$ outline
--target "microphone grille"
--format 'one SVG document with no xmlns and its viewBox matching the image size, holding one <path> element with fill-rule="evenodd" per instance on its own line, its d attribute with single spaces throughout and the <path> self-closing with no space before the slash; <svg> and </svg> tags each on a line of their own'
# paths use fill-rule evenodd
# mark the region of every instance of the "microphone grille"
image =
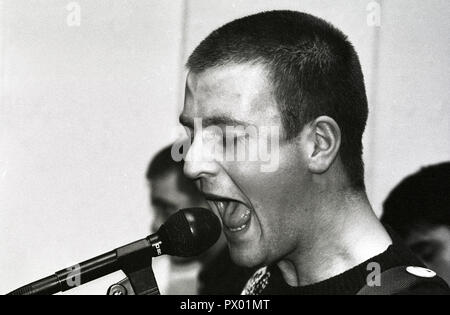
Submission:
<svg viewBox="0 0 450 315">
<path fill-rule="evenodd" d="M 166 253 L 173 256 L 190 257 L 199 255 L 213 245 L 217 241 L 220 236 L 221 230 L 221 224 L 219 219 L 212 211 L 202 208 L 188 208 L 180 210 L 169 218 L 160 229 L 168 242 L 166 249 Z"/>
</svg>

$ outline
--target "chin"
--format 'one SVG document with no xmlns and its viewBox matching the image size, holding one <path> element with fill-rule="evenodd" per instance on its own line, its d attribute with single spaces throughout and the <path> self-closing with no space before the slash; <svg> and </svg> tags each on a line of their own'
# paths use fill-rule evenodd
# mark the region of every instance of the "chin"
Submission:
<svg viewBox="0 0 450 315">
<path fill-rule="evenodd" d="M 235 264 L 240 266 L 249 268 L 258 267 L 266 265 L 265 260 L 260 253 L 256 252 L 257 253 L 250 251 L 252 250 L 240 249 L 236 249 L 232 247 L 230 247 L 230 254 L 231 258 Z"/>
</svg>

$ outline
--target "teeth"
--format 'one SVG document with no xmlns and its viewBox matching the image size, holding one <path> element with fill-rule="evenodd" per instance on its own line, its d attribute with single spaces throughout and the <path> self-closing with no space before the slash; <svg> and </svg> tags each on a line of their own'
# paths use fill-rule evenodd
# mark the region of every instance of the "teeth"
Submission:
<svg viewBox="0 0 450 315">
<path fill-rule="evenodd" d="M 234 210 L 237 206 L 237 204 L 231 202 L 225 201 L 215 200 L 214 203 L 216 207 L 223 219 L 229 218 L 232 214 Z M 245 229 L 248 225 L 247 219 L 251 216 L 251 211 L 248 209 L 246 209 L 245 212 L 240 215 L 240 220 L 238 221 L 243 221 L 247 222 L 238 227 L 231 227 L 227 225 L 228 230 L 231 232 L 237 232 Z M 235 219 L 232 221 L 236 221 L 236 217 Z"/>
<path fill-rule="evenodd" d="M 235 232 L 243 230 L 247 225 L 248 224 L 245 224 L 237 228 L 230 228 L 228 229 L 232 232 Z"/>
</svg>

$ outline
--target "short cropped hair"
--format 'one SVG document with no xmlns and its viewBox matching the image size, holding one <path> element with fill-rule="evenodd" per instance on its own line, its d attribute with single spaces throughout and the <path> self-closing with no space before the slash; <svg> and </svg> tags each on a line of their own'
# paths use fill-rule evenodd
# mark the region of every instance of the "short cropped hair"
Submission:
<svg viewBox="0 0 450 315">
<path fill-rule="evenodd" d="M 450 226 L 450 197 L 449 193 L 450 169 L 450 162 L 443 163 L 426 167 L 402 180 L 391 192 L 383 204 L 383 213 L 381 221 L 390 226 L 402 236 L 407 237 L 409 233 L 417 229 L 421 229 L 438 226 Z"/>
<path fill-rule="evenodd" d="M 307 123 L 322 115 L 332 117 L 340 126 L 342 137 L 341 146 L 339 154 L 350 182 L 351 187 L 364 190 L 364 166 L 362 158 L 362 138 L 368 115 L 368 108 L 363 75 L 357 54 L 345 35 L 326 21 L 305 13 L 290 11 L 270 11 L 256 14 L 235 20 L 214 31 L 200 43 L 188 59 L 187 69 L 196 74 L 208 69 L 233 64 L 261 64 L 268 69 L 269 77 L 281 116 L 284 129 L 288 140 L 296 137 Z"/>
</svg>

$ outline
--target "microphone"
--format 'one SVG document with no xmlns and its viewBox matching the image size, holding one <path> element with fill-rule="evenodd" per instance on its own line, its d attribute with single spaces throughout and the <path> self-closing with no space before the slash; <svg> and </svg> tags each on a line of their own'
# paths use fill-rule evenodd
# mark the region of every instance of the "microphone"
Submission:
<svg viewBox="0 0 450 315">
<path fill-rule="evenodd" d="M 78 286 L 124 268 L 124 266 L 137 265 L 151 266 L 151 258 L 166 254 L 176 256 L 186 257 L 197 256 L 213 245 L 219 239 L 221 231 L 221 224 L 218 218 L 212 211 L 202 208 L 188 208 L 180 210 L 171 216 L 160 228 L 157 232 L 145 238 L 121 247 L 83 262 L 77 265 L 58 271 L 52 275 L 29 284 L 11 292 L 7 295 L 48 295 L 69 290 L 74 287 L 72 278 L 76 277 Z"/>
</svg>

